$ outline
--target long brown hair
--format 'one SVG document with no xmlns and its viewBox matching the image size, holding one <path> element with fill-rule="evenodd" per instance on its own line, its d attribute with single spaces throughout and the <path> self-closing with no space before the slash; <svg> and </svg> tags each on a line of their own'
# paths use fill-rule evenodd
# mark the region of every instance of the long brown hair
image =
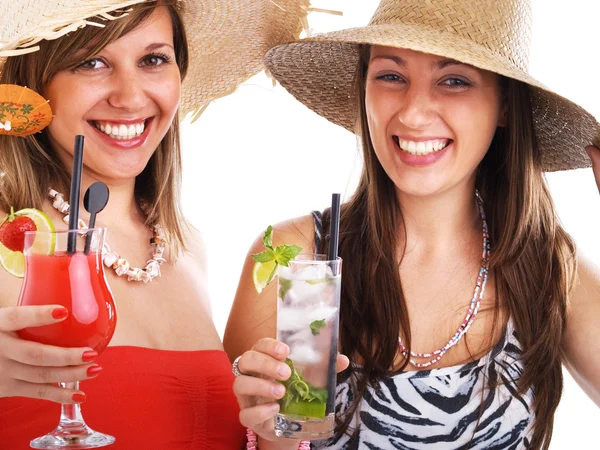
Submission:
<svg viewBox="0 0 600 450">
<path fill-rule="evenodd" d="M 144 2 L 128 8 L 126 17 L 110 21 L 98 19 L 104 27 L 89 26 L 56 40 L 39 42 L 40 50 L 29 54 L 7 58 L 2 67 L 0 83 L 23 85 L 42 93 L 54 75 L 64 70 L 70 70 L 97 54 L 106 46 L 133 30 L 149 17 L 158 5 L 167 6 L 172 20 L 175 56 L 183 80 L 188 69 L 188 49 L 185 31 L 178 2 L 162 0 L 158 2 Z M 68 194 L 70 183 L 70 174 L 49 144 L 47 131 L 20 139 L 4 135 L 0 135 L 0 171 L 3 175 L 0 179 L 0 208 L 5 211 L 28 207 L 41 208 L 46 199 L 49 186 Z M 137 201 L 143 207 L 148 227 L 160 223 L 165 229 L 173 256 L 186 249 L 184 228 L 185 224 L 180 204 L 181 162 L 179 119 L 177 114 L 168 131 L 141 174 L 136 178 L 135 195 Z"/>
<path fill-rule="evenodd" d="M 576 265 L 574 243 L 558 222 L 551 197 L 543 176 L 540 153 L 536 141 L 529 91 L 527 85 L 511 79 L 503 79 L 502 83 L 508 107 L 507 127 L 498 129 L 491 145 L 479 168 L 476 184 L 484 200 L 492 247 L 490 269 L 494 272 L 496 287 L 495 319 L 499 308 L 498 298 L 506 304 L 522 346 L 524 370 L 518 384 L 521 395 L 532 387 L 534 392 L 533 411 L 535 415 L 534 433 L 530 444 L 532 449 L 548 449 L 552 433 L 554 413 L 561 397 L 563 384 L 561 343 L 564 331 L 568 294 L 572 286 Z M 411 341 L 409 319 L 399 272 L 398 250 L 399 240 L 397 235 L 402 219 L 394 185 L 378 161 L 370 139 L 364 103 L 365 95 L 365 78 L 368 67 L 370 48 L 363 45 L 356 75 L 356 85 L 359 111 L 361 140 L 364 156 L 364 167 L 357 191 L 341 210 L 339 253 L 342 258 L 353 263 L 345 265 L 342 289 L 340 328 L 340 350 L 344 354 L 356 357 L 362 361 L 362 368 L 350 367 L 344 376 L 353 379 L 354 399 L 349 408 L 338 422 L 337 435 L 351 432 L 349 425 L 368 387 L 395 373 L 390 370 L 397 355 L 399 335 L 410 353 Z M 404 370 L 409 362 L 405 359 L 398 371 Z M 493 381 L 489 379 L 489 388 L 494 389 Z M 329 218 L 324 216 L 324 229 Z"/>
</svg>

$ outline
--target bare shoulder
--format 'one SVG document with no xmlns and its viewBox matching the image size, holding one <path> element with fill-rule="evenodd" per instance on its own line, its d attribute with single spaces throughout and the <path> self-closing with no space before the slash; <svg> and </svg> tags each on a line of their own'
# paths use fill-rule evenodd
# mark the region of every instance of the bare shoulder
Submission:
<svg viewBox="0 0 600 450">
<path fill-rule="evenodd" d="M 570 312 L 582 304 L 590 302 L 596 303 L 600 303 L 600 266 L 578 248 L 577 257 L 578 267 L 572 292 L 570 298 Z"/>
<path fill-rule="evenodd" d="M 313 215 L 305 215 L 282 222 L 273 226 L 273 246 L 284 245 L 296 245 L 303 248 L 303 252 L 312 253 L 315 241 L 314 236 L 315 229 Z M 257 238 L 252 246 L 250 253 L 255 253 L 254 249 L 260 251 L 264 248 L 262 242 L 263 236 L 261 233 Z"/>
<path fill-rule="evenodd" d="M 579 385 L 596 404 L 600 407 L 600 343 L 597 338 L 598 323 L 600 323 L 600 267 L 578 250 L 578 268 L 574 286 L 570 296 L 563 344 L 566 367 Z"/>
<path fill-rule="evenodd" d="M 206 274 L 208 266 L 208 253 L 204 233 L 203 233 L 191 225 L 188 225 L 186 232 L 187 256 L 191 257 L 196 262 L 199 269 Z"/>
</svg>

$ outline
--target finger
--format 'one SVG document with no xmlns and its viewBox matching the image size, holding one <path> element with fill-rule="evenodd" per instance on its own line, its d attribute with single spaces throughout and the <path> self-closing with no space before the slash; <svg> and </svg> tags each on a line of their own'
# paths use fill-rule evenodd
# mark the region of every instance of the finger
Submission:
<svg viewBox="0 0 600 450">
<path fill-rule="evenodd" d="M 279 404 L 275 403 L 268 403 L 248 408 L 242 409 L 239 415 L 240 423 L 245 427 L 255 429 L 260 428 L 263 423 L 268 420 L 273 418 L 279 411 Z"/>
<path fill-rule="evenodd" d="M 242 375 L 236 378 L 233 385 L 234 394 L 239 397 L 244 396 L 256 396 L 263 397 L 269 400 L 279 399 L 283 397 L 285 393 L 285 388 L 282 384 L 265 379 Z"/>
<path fill-rule="evenodd" d="M 252 350 L 269 355 L 276 359 L 283 361 L 289 355 L 290 349 L 287 345 L 281 342 L 271 338 L 263 338 L 256 343 L 252 348 Z"/>
<path fill-rule="evenodd" d="M 600 149 L 593 146 L 589 146 L 585 149 L 592 161 L 592 167 L 595 178 L 599 190 L 600 192 Z"/>
<path fill-rule="evenodd" d="M 17 380 L 40 384 L 57 383 L 65 383 L 79 381 L 94 378 L 99 375 L 102 369 L 96 364 L 88 364 L 84 366 L 66 367 L 50 367 L 32 366 L 12 361 L 7 364 L 5 371 L 6 374 Z"/>
<path fill-rule="evenodd" d="M 0 342 L 1 346 L 4 350 L 4 357 L 21 363 L 33 366 L 59 367 L 80 365 L 86 362 L 91 362 L 97 358 L 97 353 L 88 348 L 66 348 L 58 347 L 42 344 L 36 342 L 23 340 L 16 337 L 4 334 L 0 334 Z"/>
<path fill-rule="evenodd" d="M 52 324 L 60 322 L 68 316 L 68 310 L 60 305 L 50 305 L 46 306 L 30 306 L 8 307 L 0 308 L 0 331 L 17 331 L 26 328 Z"/>
<path fill-rule="evenodd" d="M 347 369 L 350 363 L 349 359 L 347 356 L 340 354 L 337 355 L 336 368 L 336 372 L 339 373 Z"/>
<path fill-rule="evenodd" d="M 81 403 L 85 402 L 85 394 L 84 392 L 61 387 L 50 384 L 43 384 L 31 383 L 23 381 L 17 381 L 11 391 L 10 395 L 41 399 L 64 404 L 68 404 Z"/>
<path fill-rule="evenodd" d="M 243 375 L 255 374 L 275 379 L 282 380 L 288 379 L 291 374 L 291 371 L 288 365 L 267 354 L 253 350 L 249 350 L 243 354 L 238 363 L 238 368 Z"/>
</svg>

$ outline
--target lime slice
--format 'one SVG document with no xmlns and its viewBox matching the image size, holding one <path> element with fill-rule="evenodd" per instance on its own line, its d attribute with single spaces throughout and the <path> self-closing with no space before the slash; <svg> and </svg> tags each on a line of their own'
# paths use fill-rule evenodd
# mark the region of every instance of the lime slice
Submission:
<svg viewBox="0 0 600 450">
<path fill-rule="evenodd" d="M 325 417 L 326 409 L 326 403 L 316 400 L 311 401 L 295 400 L 282 407 L 281 405 L 280 413 L 284 414 L 310 418 L 314 418 L 321 419 Z"/>
<path fill-rule="evenodd" d="M 12 251 L 0 243 L 0 264 L 11 274 L 20 278 L 24 277 L 25 269 L 25 262 L 24 253 L 17 251 Z M 54 231 L 54 227 L 49 217 L 41 211 L 30 208 L 20 210 L 15 213 L 15 217 L 25 216 L 31 219 L 35 224 L 37 231 Z M 38 254 L 53 254 L 55 246 L 55 235 L 51 234 L 41 234 L 36 236 L 35 240 L 31 247 Z"/>
<path fill-rule="evenodd" d="M 264 262 L 264 263 L 259 262 L 255 262 L 253 269 L 252 276 L 254 284 L 256 290 L 259 295 L 262 291 L 269 283 L 273 277 L 276 270 L 276 263 L 273 259 L 273 261 Z"/>
</svg>

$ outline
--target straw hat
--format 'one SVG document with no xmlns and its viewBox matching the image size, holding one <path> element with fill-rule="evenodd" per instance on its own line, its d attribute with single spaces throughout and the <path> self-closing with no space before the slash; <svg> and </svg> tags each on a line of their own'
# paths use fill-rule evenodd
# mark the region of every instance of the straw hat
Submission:
<svg viewBox="0 0 600 450">
<path fill-rule="evenodd" d="M 263 69 L 263 57 L 268 49 L 279 44 L 295 40 L 302 30 L 309 8 L 309 0 L 179 0 L 187 33 L 190 56 L 190 65 L 183 89 L 181 110 L 183 114 L 198 112 L 212 100 L 230 93 L 240 84 Z M 0 70 L 5 57 L 36 51 L 40 40 L 58 38 L 81 27 L 93 25 L 124 16 L 117 10 L 150 0 L 1 0 L 0 6 Z"/>
<path fill-rule="evenodd" d="M 583 147 L 594 143 L 600 147 L 600 125 L 594 117 L 579 106 L 551 91 L 528 74 L 529 47 L 531 34 L 531 6 L 528 0 L 382 0 L 368 26 L 318 35 L 293 43 L 278 46 L 267 53 L 265 61 L 268 70 L 294 97 L 325 118 L 356 133 L 357 99 L 353 91 L 353 82 L 359 56 L 358 43 L 405 48 L 450 58 L 527 83 L 531 88 L 536 134 L 542 151 L 544 171 L 552 171 L 588 167 L 592 164 Z"/>
</svg>

